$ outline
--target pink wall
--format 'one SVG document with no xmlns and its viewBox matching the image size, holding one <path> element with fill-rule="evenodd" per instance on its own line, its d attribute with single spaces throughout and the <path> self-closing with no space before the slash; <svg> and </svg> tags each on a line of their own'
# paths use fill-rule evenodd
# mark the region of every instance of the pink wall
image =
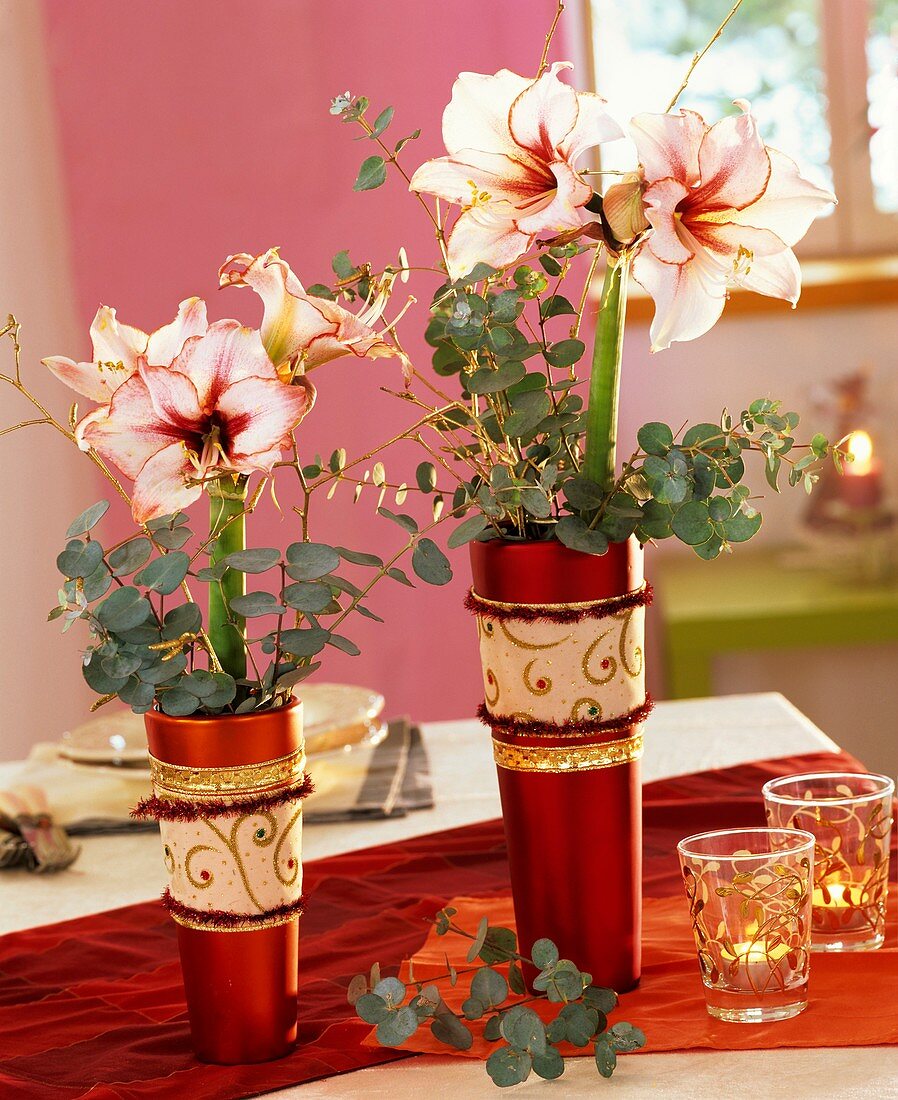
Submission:
<svg viewBox="0 0 898 1100">
<path fill-rule="evenodd" d="M 276 243 L 304 282 L 328 281 L 332 254 L 343 248 L 381 265 L 394 259 L 398 245 L 405 245 L 412 263 L 432 263 L 433 239 L 416 204 L 394 180 L 380 191 L 358 195 L 351 191 L 358 165 L 372 150 L 328 114 L 329 97 L 347 90 L 368 95 L 374 106 L 395 105 L 395 138 L 422 126 L 422 139 L 408 150 L 409 166 L 440 151 L 439 119 L 453 80 L 460 70 L 535 69 L 555 0 L 457 0 L 447 5 L 411 0 L 349 5 L 307 0 L 158 0 L 147 2 L 44 0 L 71 223 L 78 307 L 85 332 L 98 302 L 116 306 L 122 319 L 148 329 L 170 320 L 179 299 L 194 293 L 208 297 L 211 316 L 235 316 L 257 324 L 256 299 L 248 292 L 216 292 L 216 268 L 233 251 L 259 252 Z M 446 588 L 409 590 L 385 581 L 371 603 L 388 621 L 386 627 L 360 620 L 349 633 L 364 649 L 361 657 L 330 656 L 324 670 L 328 678 L 365 683 L 387 692 L 389 709 L 428 719 L 470 714 L 479 699 L 474 633 L 461 604 L 467 573 L 465 554 L 455 553 L 456 579 Z M 379 384 L 398 385 L 398 370 L 388 361 L 358 364 L 344 358 L 316 373 L 320 402 L 301 434 L 307 455 L 341 446 L 356 454 L 408 422 L 405 406 L 376 391 Z M 374 515 L 374 497 L 353 507 L 346 487 L 314 520 L 313 538 L 382 552 L 397 544 L 398 528 Z M 298 537 L 297 524 L 267 508 L 252 525 L 255 545 L 282 544 Z M 419 363 L 429 362 L 420 333 L 426 311 L 421 307 L 403 323 L 404 341 Z M 404 454 L 387 466 L 395 480 L 412 480 L 418 453 Z M 280 489 L 281 504 L 292 504 L 289 489 Z M 417 296 L 426 303 L 431 286 L 422 285 Z"/>
</svg>

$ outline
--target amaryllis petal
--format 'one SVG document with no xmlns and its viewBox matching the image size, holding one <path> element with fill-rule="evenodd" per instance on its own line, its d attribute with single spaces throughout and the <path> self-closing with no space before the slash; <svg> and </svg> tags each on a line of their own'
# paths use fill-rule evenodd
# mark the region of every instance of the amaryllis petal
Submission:
<svg viewBox="0 0 898 1100">
<path fill-rule="evenodd" d="M 644 197 L 646 217 L 654 230 L 646 245 L 658 259 L 666 263 L 677 264 L 686 262 L 692 254 L 682 241 L 678 232 L 679 221 L 676 215 L 676 207 L 689 193 L 689 188 L 681 181 L 671 178 L 664 178 L 654 183 L 646 189 Z"/>
<path fill-rule="evenodd" d="M 451 278 L 462 278 L 480 262 L 502 268 L 518 259 L 540 233 L 551 234 L 578 228 L 583 222 L 582 208 L 592 199 L 593 189 L 576 170 L 576 159 L 591 146 L 621 137 L 621 130 L 606 113 L 604 100 L 597 95 L 578 93 L 557 75 L 572 66 L 567 62 L 557 62 L 535 79 L 527 80 L 505 70 L 491 76 L 463 72 L 455 84 L 451 101 L 444 114 L 443 133 L 449 156 L 423 164 L 412 177 L 410 189 L 436 195 L 463 207 L 449 240 L 447 267 Z"/>
<path fill-rule="evenodd" d="M 574 127 L 564 140 L 558 146 L 558 151 L 564 159 L 573 165 L 583 153 L 601 143 L 617 140 L 625 136 L 624 131 L 618 123 L 607 111 L 607 101 L 597 93 L 587 92 L 577 92 L 578 116 Z"/>
<path fill-rule="evenodd" d="M 517 229 L 514 222 L 493 219 L 481 209 L 475 208 L 463 212 L 457 220 L 450 234 L 447 244 L 449 273 L 452 278 L 461 278 L 469 273 L 480 261 L 498 269 L 511 263 L 528 249 L 533 238 Z"/>
<path fill-rule="evenodd" d="M 94 361 L 76 363 L 67 357 L 50 357 L 42 361 L 58 378 L 73 389 L 92 400 L 104 404 L 109 402 L 113 393 L 136 371 L 140 357 L 145 357 L 151 365 L 167 365 L 181 350 L 187 338 L 205 333 L 207 327 L 205 302 L 195 297 L 181 302 L 176 320 L 148 335 L 141 330 L 118 322 L 115 309 L 105 306 L 99 308 L 90 327 Z"/>
<path fill-rule="evenodd" d="M 151 333 L 147 339 L 145 357 L 150 366 L 168 365 L 179 354 L 188 338 L 203 335 L 208 327 L 205 301 L 197 297 L 191 297 L 181 302 L 175 320 Z"/>
<path fill-rule="evenodd" d="M 148 459 L 139 472 L 134 483 L 132 499 L 132 516 L 137 523 L 142 523 L 187 507 L 202 495 L 202 485 L 191 479 L 197 475 L 185 445 L 181 442 L 175 442 L 159 450 Z"/>
<path fill-rule="evenodd" d="M 109 406 L 94 411 L 77 426 L 76 437 L 79 442 L 93 447 L 104 457 L 110 459 L 127 477 L 135 479 L 149 456 L 181 437 L 177 427 L 159 418 L 146 384 L 139 374 L 134 374 L 115 392 Z"/>
<path fill-rule="evenodd" d="M 521 151 L 509 131 L 509 114 L 513 103 L 532 81 L 504 68 L 492 76 L 463 71 L 454 83 L 450 101 L 445 109 L 442 122 L 442 133 L 445 146 L 451 156 L 469 148 L 514 156 Z"/>
<path fill-rule="evenodd" d="M 563 162 L 552 163 L 551 168 L 558 184 L 554 192 L 549 192 L 548 200 L 534 210 L 516 218 L 517 226 L 520 231 L 532 235 L 543 233 L 553 233 L 580 226 L 584 222 L 579 210 L 592 197 L 592 190 L 572 168 Z"/>
<path fill-rule="evenodd" d="M 647 248 L 643 248 L 633 260 L 633 275 L 655 301 L 655 311 L 650 333 L 652 351 L 665 350 L 674 340 L 690 340 L 702 335 L 714 325 L 722 313 L 726 299 L 726 276 L 719 266 L 700 249 L 687 263 L 675 265 L 662 262 Z"/>
<path fill-rule="evenodd" d="M 40 361 L 62 382 L 78 393 L 97 403 L 107 403 L 119 385 L 129 377 L 132 371 L 117 363 L 76 362 L 66 357 L 52 356 Z"/>
<path fill-rule="evenodd" d="M 701 200 L 703 207 L 737 210 L 745 209 L 763 195 L 768 183 L 771 171 L 770 161 L 755 120 L 747 110 L 748 104 L 740 103 L 742 114 L 721 119 L 707 131 L 702 141 L 699 153 L 699 165 Z"/>
<path fill-rule="evenodd" d="M 189 339 L 182 352 L 172 363 L 172 370 L 186 375 L 195 386 L 200 405 L 206 412 L 214 408 L 228 387 L 241 379 L 252 377 L 276 379 L 277 375 L 263 345 L 257 330 L 248 328 L 233 319 L 214 322 L 203 337 Z"/>
<path fill-rule="evenodd" d="M 572 87 L 558 79 L 558 72 L 574 67 L 569 62 L 556 62 L 540 77 L 525 88 L 514 101 L 509 111 L 508 126 L 512 137 L 517 145 L 536 153 L 546 162 L 554 159 L 556 149 L 562 145 L 572 132 L 577 122 L 579 111 L 576 92 Z"/>
<path fill-rule="evenodd" d="M 693 111 L 682 111 L 677 114 L 641 114 L 631 119 L 630 130 L 646 179 L 652 182 L 668 177 L 676 178 L 691 188 L 699 179 L 699 151 L 706 129 L 703 119 Z"/>
<path fill-rule="evenodd" d="M 775 255 L 757 256 L 740 271 L 733 279 L 733 284 L 748 290 L 768 296 L 784 299 L 795 306 L 800 298 L 801 288 L 801 271 L 795 255 L 789 248 Z"/>
<path fill-rule="evenodd" d="M 222 395 L 217 407 L 217 413 L 221 419 L 222 434 L 228 455 L 234 463 L 239 463 L 241 458 L 275 449 L 302 420 L 315 402 L 315 389 L 310 381 L 302 375 L 299 385 L 285 386 L 280 382 L 254 378 L 246 378 L 232 385 Z"/>
<path fill-rule="evenodd" d="M 778 150 L 767 147 L 772 170 L 765 193 L 748 207 L 733 214 L 733 221 L 769 230 L 777 234 L 787 246 L 792 247 L 806 234 L 813 220 L 838 201 L 834 194 L 813 184 L 801 176 L 799 167 L 793 160 Z"/>
<path fill-rule="evenodd" d="M 201 429 L 204 412 L 195 385 L 187 375 L 169 367 L 152 367 L 141 361 L 138 372 L 146 387 L 153 405 L 156 420 L 184 432 L 194 432 Z"/>
<path fill-rule="evenodd" d="M 747 101 L 735 102 L 741 113 L 707 128 L 700 116 L 686 112 L 673 116 L 642 115 L 633 120 L 633 133 L 640 156 L 644 182 L 645 214 L 654 230 L 639 246 L 633 269 L 634 277 L 650 292 L 656 307 L 652 328 L 652 350 L 666 348 L 672 341 L 693 339 L 707 331 L 721 315 L 728 287 L 739 287 L 796 302 L 800 293 L 800 270 L 790 247 L 805 233 L 813 218 L 836 199 L 802 178 L 791 160 L 764 145 Z"/>
<path fill-rule="evenodd" d="M 136 368 L 137 357 L 145 352 L 148 336 L 141 330 L 118 321 L 115 308 L 100 306 L 90 326 L 90 332 L 93 348 L 93 358 L 95 362 L 120 362 L 130 374 Z"/>
<path fill-rule="evenodd" d="M 535 182 L 532 171 L 519 161 L 510 156 L 471 149 L 463 151 L 458 158 L 442 157 L 426 162 L 415 171 L 410 184 L 411 189 L 436 195 L 447 201 L 468 207 L 491 200 L 502 199 L 512 202 L 541 191 L 542 181 Z"/>
<path fill-rule="evenodd" d="M 399 353 L 367 323 L 378 318 L 386 298 L 377 307 L 363 310 L 360 317 L 332 301 L 307 295 L 300 281 L 274 248 L 256 258 L 243 253 L 229 257 L 220 270 L 220 285 L 249 286 L 262 297 L 264 311 L 261 335 L 268 355 L 286 382 L 295 377 L 294 364 L 299 363 L 306 372 L 332 359 L 351 353 L 362 356 L 394 356 Z"/>
</svg>

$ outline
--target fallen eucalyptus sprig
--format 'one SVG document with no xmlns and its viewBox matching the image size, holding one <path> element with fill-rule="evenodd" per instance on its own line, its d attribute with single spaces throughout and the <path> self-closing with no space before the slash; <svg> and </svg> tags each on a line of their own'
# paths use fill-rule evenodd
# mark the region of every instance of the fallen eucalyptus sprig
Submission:
<svg viewBox="0 0 898 1100">
<path fill-rule="evenodd" d="M 470 1050 L 475 1037 L 468 1023 L 483 1021 L 482 1037 L 490 1043 L 504 1042 L 493 1050 L 486 1062 L 487 1072 L 497 1086 L 506 1087 L 526 1081 L 532 1072 L 549 1081 L 563 1075 L 565 1061 L 556 1044 L 566 1042 L 580 1049 L 592 1045 L 597 1070 L 604 1078 L 613 1075 L 619 1053 L 632 1051 L 645 1046 L 645 1033 L 625 1021 L 608 1026 L 607 1016 L 618 1004 L 616 992 L 593 985 L 591 974 L 579 970 L 572 961 L 560 958 L 557 946 L 549 939 L 536 940 L 529 958 L 517 952 L 516 933 L 508 928 L 490 925 L 487 916 L 482 917 L 474 934 L 452 922 L 457 910 L 446 906 L 434 918 L 437 935 L 452 933 L 472 940 L 466 962 L 483 964 L 460 972 L 446 959 L 447 972 L 425 982 L 415 981 L 411 961 L 409 965 L 409 986 L 395 977 L 381 978 L 379 964 L 374 965 L 369 975 L 355 975 L 348 988 L 348 1000 L 362 1020 L 376 1027 L 375 1036 L 383 1046 L 399 1047 L 428 1019 L 434 1039 L 457 1050 Z M 447 981 L 454 988 L 461 974 L 471 974 L 469 994 L 457 1013 L 443 999 L 438 982 Z M 547 1023 L 529 1005 L 538 1002 L 560 1006 Z M 533 981 L 533 994 L 528 993 L 520 964 L 527 963 L 540 972 Z"/>
</svg>

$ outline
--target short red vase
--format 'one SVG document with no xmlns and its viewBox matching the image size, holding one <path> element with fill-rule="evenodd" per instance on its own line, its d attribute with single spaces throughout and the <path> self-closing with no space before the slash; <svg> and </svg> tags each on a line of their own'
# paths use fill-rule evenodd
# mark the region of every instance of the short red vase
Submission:
<svg viewBox="0 0 898 1100">
<path fill-rule="evenodd" d="M 247 930 L 219 930 L 192 926 L 172 910 L 177 926 L 179 948 L 193 1047 L 199 1061 L 226 1065 L 257 1063 L 284 1057 L 294 1048 L 297 1034 L 297 999 L 299 939 L 299 917 Z M 197 776 L 227 774 L 227 768 L 253 772 L 245 766 L 295 759 L 303 747 L 302 707 L 296 700 L 288 706 L 256 715 L 188 718 L 169 717 L 155 710 L 145 715 L 149 751 L 155 761 L 194 770 Z M 211 878 L 207 870 L 198 874 Z"/>
<path fill-rule="evenodd" d="M 635 538 L 612 546 L 604 556 L 585 555 L 553 541 L 529 543 L 494 540 L 471 544 L 473 583 L 469 606 L 478 619 L 486 701 L 480 713 L 492 730 L 520 949 L 526 955 L 537 938 L 547 937 L 555 942 L 561 954 L 592 975 L 593 983 L 622 992 L 632 989 L 640 979 L 642 822 L 640 762 L 643 722 L 651 704 L 645 695 L 642 638 L 645 606 L 651 596 L 643 577 L 643 550 Z"/>
</svg>

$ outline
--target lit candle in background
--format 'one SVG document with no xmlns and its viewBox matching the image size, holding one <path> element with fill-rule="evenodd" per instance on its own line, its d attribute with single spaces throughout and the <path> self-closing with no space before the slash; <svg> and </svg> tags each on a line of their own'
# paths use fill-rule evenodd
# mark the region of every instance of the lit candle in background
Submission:
<svg viewBox="0 0 898 1100">
<path fill-rule="evenodd" d="M 812 901 L 813 907 L 830 908 L 846 907 L 852 904 L 850 892 L 850 886 L 836 883 L 825 884 L 825 894 L 824 887 L 814 887 Z"/>
<path fill-rule="evenodd" d="M 845 463 L 844 475 L 840 481 L 841 495 L 844 502 L 849 508 L 860 510 L 876 508 L 880 503 L 882 496 L 882 472 L 880 460 L 874 456 L 872 439 L 866 431 L 858 430 L 850 434 L 847 444 L 847 450 L 853 457 L 853 461 Z"/>
</svg>

